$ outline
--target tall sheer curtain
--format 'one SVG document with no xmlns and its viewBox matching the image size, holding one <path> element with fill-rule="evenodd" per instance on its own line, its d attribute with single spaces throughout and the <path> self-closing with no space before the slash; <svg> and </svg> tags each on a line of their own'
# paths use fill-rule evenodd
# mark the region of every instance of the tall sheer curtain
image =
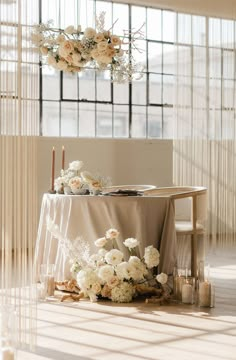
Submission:
<svg viewBox="0 0 236 360">
<path fill-rule="evenodd" d="M 38 217 L 37 210 L 37 137 L 39 129 L 38 88 L 38 56 L 32 52 L 30 41 L 31 25 L 38 22 L 37 1 L 25 0 L 1 0 L 0 5 L 0 84 L 1 88 L 0 107 L 0 220 L 1 227 L 0 238 L 0 280 L 1 284 L 0 297 L 0 305 L 13 305 L 17 313 L 17 323 L 19 330 L 19 339 L 21 343 L 33 343 L 34 339 L 33 335 L 34 322 L 36 318 L 36 309 L 35 290 L 33 286 L 33 276 L 32 267 L 34 246 L 36 235 Z"/>
<path fill-rule="evenodd" d="M 229 245 L 236 244 L 236 166 L 236 141 L 235 108 L 236 53 L 235 51 L 236 25 L 235 21 L 182 14 L 176 14 L 176 90 L 175 113 L 174 166 L 174 183 L 180 185 L 206 185 L 208 190 L 209 237 L 214 244 Z"/>
</svg>

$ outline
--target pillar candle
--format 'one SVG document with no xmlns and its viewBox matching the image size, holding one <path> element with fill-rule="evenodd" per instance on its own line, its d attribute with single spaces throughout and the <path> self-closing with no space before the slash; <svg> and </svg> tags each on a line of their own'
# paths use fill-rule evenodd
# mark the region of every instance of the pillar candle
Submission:
<svg viewBox="0 0 236 360">
<path fill-rule="evenodd" d="M 15 357 L 14 352 L 12 348 L 3 348 L 1 349 L 0 350 L 0 360 L 14 360 Z"/>
<path fill-rule="evenodd" d="M 65 168 L 65 149 L 63 145 L 62 147 L 62 170 L 66 169 Z"/>
<path fill-rule="evenodd" d="M 51 190 L 54 191 L 54 186 L 55 170 L 55 149 L 53 146 L 52 153 L 52 161 L 51 176 Z"/>
<path fill-rule="evenodd" d="M 182 286 L 182 302 L 188 304 L 192 304 L 193 302 L 193 287 L 188 281 L 188 279 Z"/>
<path fill-rule="evenodd" d="M 199 306 L 208 307 L 210 307 L 211 303 L 211 285 L 208 281 L 204 281 L 199 283 Z"/>
</svg>

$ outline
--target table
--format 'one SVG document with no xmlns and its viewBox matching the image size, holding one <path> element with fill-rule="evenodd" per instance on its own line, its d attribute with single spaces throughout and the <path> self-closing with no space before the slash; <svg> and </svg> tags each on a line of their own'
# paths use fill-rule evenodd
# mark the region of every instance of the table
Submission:
<svg viewBox="0 0 236 360">
<path fill-rule="evenodd" d="M 98 250 L 93 243 L 96 239 L 104 236 L 106 231 L 111 228 L 116 228 L 120 233 L 118 240 L 118 248 L 122 251 L 127 254 L 127 248 L 123 245 L 123 241 L 127 238 L 132 237 L 140 240 L 139 252 L 141 256 L 144 254 L 144 248 L 149 245 L 157 247 L 160 252 L 160 257 L 159 272 L 164 272 L 171 275 L 176 261 L 176 236 L 174 218 L 174 206 L 172 201 L 169 197 L 145 196 L 120 196 L 60 195 L 44 194 L 42 202 L 35 252 L 35 257 L 36 273 L 39 274 L 40 263 L 54 263 L 56 267 L 56 280 L 64 280 L 71 277 L 69 259 L 65 257 L 62 247 L 58 245 L 58 240 L 48 228 L 47 223 L 48 219 L 57 226 L 62 237 L 72 240 L 79 236 L 87 240 L 91 246 L 92 253 Z"/>
</svg>

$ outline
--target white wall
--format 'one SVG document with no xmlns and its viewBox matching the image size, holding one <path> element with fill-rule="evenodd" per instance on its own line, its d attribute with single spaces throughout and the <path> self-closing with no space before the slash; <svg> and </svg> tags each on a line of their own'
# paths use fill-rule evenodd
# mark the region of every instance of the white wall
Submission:
<svg viewBox="0 0 236 360">
<path fill-rule="evenodd" d="M 74 160 L 82 160 L 84 163 L 84 169 L 92 172 L 99 173 L 102 175 L 111 177 L 113 185 L 128 184 L 148 184 L 160 186 L 167 186 L 172 185 L 172 155 L 173 149 L 172 144 L 172 140 L 151 140 L 129 139 L 120 140 L 112 139 L 86 139 L 39 137 L 38 170 L 39 174 L 38 183 L 39 202 L 41 203 L 42 194 L 50 188 L 51 160 L 52 147 L 54 146 L 56 150 L 56 177 L 59 176 L 61 165 L 61 149 L 63 144 L 65 146 L 66 156 L 66 162 L 65 167 L 68 168 L 68 163 Z"/>
</svg>

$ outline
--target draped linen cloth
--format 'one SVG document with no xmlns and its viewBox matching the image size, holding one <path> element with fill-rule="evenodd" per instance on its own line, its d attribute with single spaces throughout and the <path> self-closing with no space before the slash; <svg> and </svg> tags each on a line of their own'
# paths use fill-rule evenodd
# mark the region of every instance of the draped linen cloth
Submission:
<svg viewBox="0 0 236 360">
<path fill-rule="evenodd" d="M 65 255 L 57 240 L 48 229 L 47 223 L 49 218 L 59 227 L 59 230 L 63 236 L 73 242 L 76 237 L 80 236 L 90 244 L 91 248 L 91 254 L 98 251 L 93 242 L 98 238 L 103 237 L 108 229 L 112 228 L 116 228 L 120 233 L 118 240 L 118 248 L 128 256 L 127 249 L 122 243 L 126 238 L 133 237 L 140 241 L 139 250 L 139 255 L 144 256 L 144 247 L 152 245 L 160 250 L 160 262 L 158 270 L 171 275 L 176 261 L 176 237 L 174 219 L 174 208 L 172 200 L 166 197 L 144 197 L 146 196 L 128 197 L 97 196 L 55 195 L 45 194 L 43 197 L 35 255 L 35 262 L 38 274 L 42 263 L 54 263 L 56 266 L 56 276 L 57 280 L 63 280 L 71 277 L 69 259 Z"/>
</svg>

